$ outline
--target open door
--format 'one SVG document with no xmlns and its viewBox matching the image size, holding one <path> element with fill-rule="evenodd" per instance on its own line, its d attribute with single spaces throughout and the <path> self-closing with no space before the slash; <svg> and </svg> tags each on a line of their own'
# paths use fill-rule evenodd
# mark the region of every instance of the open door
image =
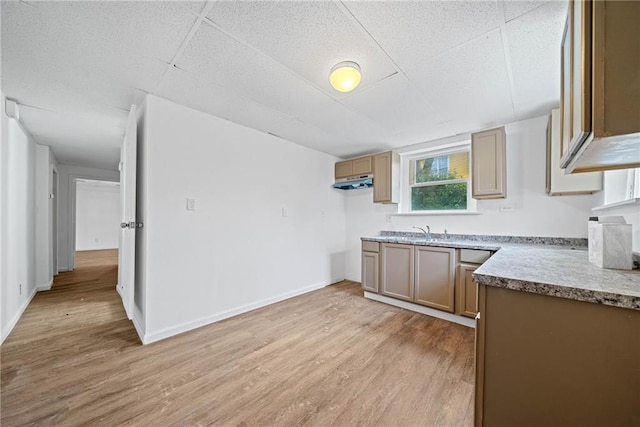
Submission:
<svg viewBox="0 0 640 427">
<path fill-rule="evenodd" d="M 118 260 L 118 283 L 116 287 L 121 297 L 128 318 L 132 319 L 134 306 L 135 254 L 135 233 L 137 228 L 142 225 L 136 222 L 136 180 L 137 134 L 137 119 L 136 106 L 132 105 L 129 115 L 123 143 L 121 148 L 120 175 L 120 222 L 120 230 Z"/>
</svg>

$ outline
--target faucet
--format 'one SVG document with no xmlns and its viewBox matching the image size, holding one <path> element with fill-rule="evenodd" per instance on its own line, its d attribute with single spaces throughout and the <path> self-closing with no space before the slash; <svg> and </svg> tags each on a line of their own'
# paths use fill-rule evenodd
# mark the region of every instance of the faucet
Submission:
<svg viewBox="0 0 640 427">
<path fill-rule="evenodd" d="M 431 238 L 431 233 L 429 225 L 426 225 L 426 231 L 423 227 L 413 226 L 413 228 L 418 229 L 424 233 L 426 239 L 430 240 Z"/>
</svg>

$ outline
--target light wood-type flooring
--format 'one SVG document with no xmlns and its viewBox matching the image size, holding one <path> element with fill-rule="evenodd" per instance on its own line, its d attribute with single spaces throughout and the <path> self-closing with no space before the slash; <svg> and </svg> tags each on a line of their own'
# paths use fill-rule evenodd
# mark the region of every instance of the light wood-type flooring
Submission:
<svg viewBox="0 0 640 427">
<path fill-rule="evenodd" d="M 358 283 L 346 281 L 143 347 L 126 316 L 115 288 L 117 273 L 117 254 L 114 250 L 78 253 L 76 271 L 59 274 L 51 291 L 38 293 L 1 349 L 1 426 L 6 427 L 17 425 L 113 425 L 326 426 L 463 426 L 473 424 L 473 329 L 365 299 Z"/>
</svg>

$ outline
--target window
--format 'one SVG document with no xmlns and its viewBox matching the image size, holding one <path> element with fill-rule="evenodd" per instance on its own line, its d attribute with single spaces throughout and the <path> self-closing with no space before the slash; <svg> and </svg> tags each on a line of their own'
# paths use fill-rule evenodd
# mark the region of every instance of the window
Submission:
<svg viewBox="0 0 640 427">
<path fill-rule="evenodd" d="M 407 212 L 464 211 L 475 210 L 474 200 L 470 196 L 470 149 L 466 144 L 463 148 L 459 148 L 445 152 L 441 151 L 422 152 L 403 159 L 403 196 L 402 211 Z"/>
</svg>

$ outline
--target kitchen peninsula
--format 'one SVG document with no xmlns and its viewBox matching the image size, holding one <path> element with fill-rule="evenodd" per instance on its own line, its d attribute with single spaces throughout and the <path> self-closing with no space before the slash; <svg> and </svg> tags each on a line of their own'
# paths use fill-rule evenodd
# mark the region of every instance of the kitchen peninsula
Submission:
<svg viewBox="0 0 640 427">
<path fill-rule="evenodd" d="M 585 239 L 457 235 L 433 235 L 429 238 L 415 233 L 383 232 L 377 236 L 361 238 L 364 245 L 375 241 L 381 248 L 380 276 L 394 266 L 384 265 L 384 251 L 399 246 L 449 248 L 460 254 L 462 250 L 484 250 L 494 253 L 471 275 L 478 288 L 476 327 L 476 387 L 475 426 L 530 425 L 560 426 L 578 420 L 580 425 L 640 425 L 640 395 L 638 387 L 640 381 L 640 294 L 640 269 L 628 271 L 602 269 L 589 263 Z M 380 292 L 384 292 L 383 281 L 395 275 L 380 278 Z M 455 286 L 456 301 L 460 301 L 460 288 Z M 455 282 L 460 283 L 460 268 Z M 410 278 L 415 285 L 418 276 Z M 363 264 L 363 284 L 366 277 Z"/>
</svg>

